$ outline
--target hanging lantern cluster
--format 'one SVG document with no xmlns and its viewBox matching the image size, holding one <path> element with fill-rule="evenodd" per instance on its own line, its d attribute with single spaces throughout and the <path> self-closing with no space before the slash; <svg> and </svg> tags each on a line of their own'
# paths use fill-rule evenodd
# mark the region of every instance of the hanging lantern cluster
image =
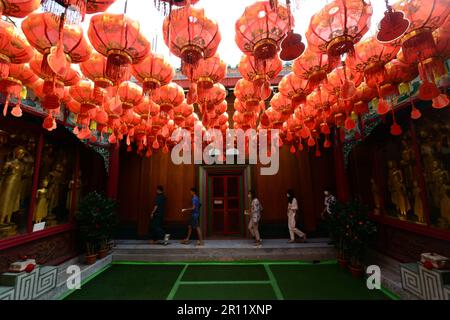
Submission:
<svg viewBox="0 0 450 320">
<path fill-rule="evenodd" d="M 423 100 L 431 100 L 433 108 L 440 109 L 450 105 L 446 92 L 449 82 L 447 64 L 449 56 L 450 7 L 446 0 L 400 0 L 392 4 L 385 0 L 386 10 L 373 36 L 366 35 L 371 23 L 372 7 L 369 0 L 331 0 L 313 16 L 306 31 L 307 50 L 302 42 L 302 37 L 294 32 L 294 13 L 291 0 L 279 1 L 269 0 L 257 1 L 246 8 L 235 24 L 235 42 L 243 54 L 238 67 L 241 78 L 235 84 L 232 116 L 228 114 L 228 91 L 223 84 L 228 72 L 226 64 L 217 53 L 221 38 L 218 24 L 206 16 L 204 10 L 197 7 L 197 0 L 154 0 L 155 6 L 166 14 L 162 28 L 164 41 L 172 54 L 181 59 L 181 72 L 190 84 L 187 94 L 176 81 L 175 71 L 164 57 L 154 52 L 139 23 L 126 15 L 126 6 L 123 14 L 104 13 L 116 0 L 0 0 L 0 13 L 7 17 L 24 18 L 19 29 L 6 20 L 0 23 L 0 93 L 6 97 L 2 115 L 12 114 L 17 117 L 22 116 L 21 101 L 28 88 L 32 90 L 47 114 L 43 127 L 49 130 L 56 129 L 56 120 L 62 105 L 75 115 L 74 133 L 80 138 L 95 142 L 98 138 L 93 132 L 100 133 L 100 138 L 114 144 L 125 140 L 129 150 L 136 146 L 138 154 L 150 156 L 157 150 L 168 152 L 181 138 L 183 128 L 193 135 L 195 130 L 218 129 L 223 137 L 208 136 L 205 143 L 227 136 L 231 122 L 235 129 L 277 129 L 281 132 L 278 146 L 287 144 L 293 153 L 307 147 L 320 157 L 321 149 L 331 147 L 331 129 L 335 127 L 341 136 L 347 131 L 358 135 L 364 127 L 364 116 L 373 108 L 382 116 L 392 113 L 391 133 L 398 136 L 402 132 L 394 117 L 399 95 L 411 95 L 410 82 L 418 76 L 421 80 L 418 97 Z M 93 14 L 85 37 L 81 24 L 87 14 Z M 422 114 L 411 99 L 411 118 L 418 119 Z M 283 77 L 279 77 L 283 69 L 283 61 L 293 61 L 292 66 L 286 64 Z"/>
</svg>

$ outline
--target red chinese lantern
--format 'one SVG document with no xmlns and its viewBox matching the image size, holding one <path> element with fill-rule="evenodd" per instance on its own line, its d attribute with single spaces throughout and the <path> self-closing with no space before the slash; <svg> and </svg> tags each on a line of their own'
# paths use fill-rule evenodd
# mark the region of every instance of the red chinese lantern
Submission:
<svg viewBox="0 0 450 320">
<path fill-rule="evenodd" d="M 32 12 L 38 9 L 40 5 L 41 1 L 39 0 L 0 0 L 0 16 L 2 15 L 14 17 L 19 18 L 23 18 Z"/>
<path fill-rule="evenodd" d="M 296 114 L 293 114 L 287 121 L 287 126 L 290 132 L 297 134 L 299 133 L 302 127 L 302 123 L 301 119 L 296 116 Z"/>
<path fill-rule="evenodd" d="M 234 129 L 241 129 L 245 131 L 252 128 L 256 128 L 257 122 L 257 115 L 254 113 L 248 114 L 244 114 L 238 111 L 235 111 L 232 118 L 234 125 L 233 124 Z"/>
<path fill-rule="evenodd" d="M 9 76 L 5 78 L 0 80 L 0 92 L 6 96 L 6 100 L 4 104 L 3 115 L 6 116 L 9 104 L 10 98 L 12 96 L 18 99 L 18 101 L 14 108 L 12 109 L 11 114 L 16 117 L 19 117 L 23 114 L 20 107 L 21 103 L 21 91 L 24 86 L 29 86 L 36 82 L 38 78 L 30 68 L 28 64 L 11 64 L 9 71 Z"/>
<path fill-rule="evenodd" d="M 43 85 L 43 96 L 57 96 L 59 101 L 64 95 L 64 86 L 71 86 L 77 84 L 80 80 L 80 76 L 78 72 L 71 68 L 70 68 L 63 77 L 54 73 L 46 73 L 47 70 L 40 68 L 44 63 L 44 56 L 38 53 L 36 53 L 33 58 L 29 63 L 30 67 L 35 74 L 39 77 L 44 80 Z M 55 99 L 53 107 L 49 104 L 49 109 L 55 109 L 59 107 L 59 102 L 57 105 Z"/>
<path fill-rule="evenodd" d="M 88 112 L 89 110 L 97 108 L 97 103 L 95 98 L 94 89 L 94 82 L 87 80 L 81 80 L 78 84 L 71 86 L 69 90 L 71 97 L 79 103 L 81 107 L 80 113 L 84 114 Z"/>
<path fill-rule="evenodd" d="M 73 113 L 76 114 L 80 113 L 81 109 L 81 104 L 75 100 L 73 99 L 72 99 L 65 104 L 65 105 L 68 110 Z"/>
<path fill-rule="evenodd" d="M 36 54 L 34 58 L 30 62 L 30 66 L 34 73 L 44 80 L 43 82 L 39 82 L 40 88 L 33 87 L 35 94 L 40 98 L 42 107 L 47 110 L 49 114 L 44 120 L 43 127 L 50 131 L 56 128 L 56 122 L 54 118 L 59 112 L 62 100 L 64 99 L 65 93 L 65 87 L 76 85 L 80 80 L 80 76 L 77 71 L 71 68 L 67 70 L 66 74 L 63 77 L 54 75 L 50 77 L 42 72 L 41 68 L 42 62 L 42 55 Z"/>
<path fill-rule="evenodd" d="M 184 101 L 185 97 L 184 92 L 182 87 L 175 83 L 172 82 L 160 88 L 157 93 L 153 97 L 153 101 L 160 106 L 161 115 L 167 117 L 168 113 L 174 108 L 180 105 Z"/>
<path fill-rule="evenodd" d="M 186 103 L 186 101 L 185 101 L 173 109 L 174 115 L 174 121 L 176 125 L 181 126 L 182 126 L 186 118 L 187 118 L 193 114 L 194 110 L 194 106 Z"/>
<path fill-rule="evenodd" d="M 358 72 L 353 72 L 348 68 L 344 65 L 333 70 L 328 76 L 328 84 L 323 87 L 330 92 L 331 95 L 335 95 L 337 99 L 336 112 L 340 117 L 342 112 L 346 114 L 345 126 L 347 130 L 351 130 L 355 127 L 355 123 L 351 115 L 352 110 L 353 106 L 350 100 L 355 96 L 356 92 L 356 87 L 360 85 L 363 79 L 363 74 Z"/>
<path fill-rule="evenodd" d="M 121 82 L 126 76 L 129 70 L 129 65 L 141 62 L 150 53 L 150 44 L 141 32 L 139 23 L 122 14 L 116 14 L 105 13 L 94 15 L 91 19 L 88 31 L 88 36 L 92 44 L 96 50 L 107 58 L 106 70 L 105 71 L 106 76 L 114 82 Z"/>
<path fill-rule="evenodd" d="M 308 139 L 308 145 L 311 146 L 315 145 L 315 141 L 312 138 L 312 130 L 318 125 L 319 119 L 323 119 L 320 121 L 325 121 L 331 114 L 331 107 L 328 102 L 324 104 L 314 101 L 316 99 L 321 96 L 319 91 L 316 91 L 309 95 L 307 100 L 307 104 L 303 104 L 296 109 L 294 113 L 295 116 L 302 121 L 302 127 L 299 133 L 302 139 Z"/>
<path fill-rule="evenodd" d="M 228 102 L 225 100 L 215 106 L 214 111 L 217 114 L 215 115 L 219 115 L 225 113 L 228 109 Z"/>
<path fill-rule="evenodd" d="M 18 31 L 15 26 L 11 24 L 6 22 L 0 21 L 0 34 L 2 35 L 0 39 L 0 79 L 8 77 L 9 73 L 9 68 L 10 64 L 19 64 L 28 62 L 32 58 L 33 54 L 33 50 L 32 49 L 26 40 Z"/>
<path fill-rule="evenodd" d="M 41 105 L 50 112 L 46 125 L 49 126 L 53 118 L 53 113 L 57 113 L 59 109 L 61 101 L 64 97 L 66 86 L 72 86 L 76 84 L 80 81 L 80 76 L 76 70 L 70 68 L 63 77 L 55 74 L 50 75 L 50 76 L 41 69 L 43 56 L 38 53 L 36 53 L 34 57 L 30 62 L 30 67 L 37 76 L 44 80 L 42 83 L 42 88 L 35 91 L 35 93 L 40 92 Z M 45 127 L 48 129 L 51 127 Z"/>
<path fill-rule="evenodd" d="M 433 56 L 422 61 L 419 65 L 420 77 L 424 84 L 420 87 L 419 96 L 425 100 L 433 100 L 433 107 L 439 109 L 445 107 L 449 104 L 448 96 L 444 93 L 440 93 L 437 84 L 439 84 L 443 87 L 447 87 L 449 82 L 448 79 L 448 74 L 445 63 L 450 54 L 450 42 L 449 38 L 450 26 L 450 19 L 447 19 L 445 23 L 439 28 L 432 33 L 436 44 L 436 50 Z"/>
<path fill-rule="evenodd" d="M 153 143 L 152 147 L 155 149 L 159 149 L 160 145 L 160 143 L 157 138 L 157 135 L 161 133 L 161 132 L 168 123 L 169 121 L 170 120 L 166 117 L 159 114 L 152 118 L 150 124 L 151 124 L 150 129 L 151 127 L 151 137 L 153 137 Z"/>
<path fill-rule="evenodd" d="M 227 93 L 226 89 L 225 88 L 222 84 L 215 84 L 212 88 L 203 92 L 198 98 L 198 103 L 201 107 L 201 113 L 205 113 L 214 109 L 215 106 L 221 103 L 226 99 Z"/>
<path fill-rule="evenodd" d="M 196 123 L 200 122 L 197 114 L 196 113 L 192 113 L 191 115 L 185 118 L 183 124 L 181 124 L 181 127 L 186 130 L 190 130 L 188 131 L 194 132 L 195 127 Z"/>
<path fill-rule="evenodd" d="M 246 116 L 253 118 L 254 115 L 259 115 L 260 111 L 266 110 L 265 109 L 265 102 L 263 101 L 259 101 L 261 102 L 257 105 L 250 105 L 248 106 L 240 101 L 239 99 L 235 99 L 234 104 L 234 109 L 238 111 Z"/>
<path fill-rule="evenodd" d="M 291 100 L 287 97 L 281 94 L 282 93 L 276 93 L 272 98 L 270 102 L 271 107 L 278 112 L 283 113 L 281 114 L 286 115 L 290 116 L 293 113 L 295 108 L 292 104 Z"/>
<path fill-rule="evenodd" d="M 374 89 L 370 87 L 364 82 L 363 82 L 356 88 L 356 93 L 352 100 L 353 100 L 354 104 L 353 107 L 354 111 L 359 114 L 367 113 L 369 111 L 369 107 L 368 104 L 371 100 L 377 96 L 377 91 Z"/>
<path fill-rule="evenodd" d="M 236 34 L 236 42 L 241 51 L 246 55 L 254 56 L 258 60 L 270 59 L 274 58 L 280 48 L 280 44 L 283 39 L 290 28 L 289 22 L 294 20 L 287 8 L 280 4 L 276 7 L 272 7 L 269 1 L 259 1 L 245 8 L 243 15 L 237 21 L 235 26 Z"/>
<path fill-rule="evenodd" d="M 307 103 L 302 109 L 302 111 L 309 110 L 311 111 L 311 116 L 318 112 L 321 112 L 327 115 L 324 116 L 327 117 L 331 114 L 331 106 L 337 102 L 337 95 L 333 94 L 327 90 L 323 90 L 319 87 L 310 94 L 308 95 L 307 99 Z"/>
<path fill-rule="evenodd" d="M 132 66 L 133 70 L 133 74 L 136 78 L 142 85 L 144 93 L 148 93 L 170 83 L 174 77 L 175 73 L 172 66 L 167 62 L 163 56 L 152 52 L 150 52 L 143 61 L 139 63 Z"/>
<path fill-rule="evenodd" d="M 217 54 L 212 57 L 205 59 L 201 59 L 196 66 L 192 67 L 186 66 L 184 71 L 187 77 L 193 82 L 197 84 L 198 88 L 202 90 L 206 90 L 212 88 L 214 84 L 219 82 L 224 79 L 227 72 L 227 65 L 220 58 Z"/>
<path fill-rule="evenodd" d="M 406 33 L 401 37 L 400 41 L 405 62 L 412 63 L 429 58 L 435 53 L 436 47 L 433 37 L 432 31 L 442 25 L 450 13 L 450 7 L 447 0 L 400 0 L 393 5 L 393 9 L 403 11 L 410 22 L 410 25 Z"/>
<path fill-rule="evenodd" d="M 139 115 L 135 113 L 132 109 L 126 109 L 128 110 L 124 110 L 122 117 L 121 115 L 122 126 L 123 126 L 120 130 L 120 131 L 122 135 L 127 135 L 127 137 L 126 141 L 127 145 L 130 145 L 132 135 L 133 137 L 134 135 L 134 127 L 139 125 L 141 123 L 141 119 Z"/>
<path fill-rule="evenodd" d="M 290 73 L 282 78 L 278 86 L 279 92 L 290 99 L 294 108 L 300 104 L 305 102 L 307 96 L 311 91 L 307 80 L 301 77 L 296 76 L 294 73 Z"/>
<path fill-rule="evenodd" d="M 221 39 L 221 35 L 217 23 L 206 17 L 203 9 L 186 6 L 172 11 L 169 16 L 165 18 L 163 25 L 163 31 L 164 41 L 174 55 L 182 59 L 183 63 L 188 64 L 195 65 L 201 58 L 205 59 L 213 56 L 216 52 Z"/>
<path fill-rule="evenodd" d="M 436 50 L 434 56 L 424 60 L 422 63 L 428 74 L 432 76 L 435 80 L 435 82 L 439 82 L 442 77 L 447 75 L 447 72 L 444 61 L 450 56 L 450 19 L 446 19 L 445 23 L 440 27 L 433 32 L 434 40 L 436 44 Z"/>
<path fill-rule="evenodd" d="M 345 65 L 344 65 L 333 70 L 328 76 L 328 83 L 323 87 L 332 94 L 336 96 L 338 100 L 348 101 L 354 96 L 356 92 L 356 88 L 362 82 L 363 78 L 363 74 L 353 71 Z"/>
<path fill-rule="evenodd" d="M 126 110 L 134 108 L 135 106 L 139 104 L 142 99 L 142 88 L 137 84 L 130 81 L 123 81 L 118 88 L 117 93 L 120 99 L 122 104 L 122 108 Z"/>
<path fill-rule="evenodd" d="M 245 104 L 247 108 L 255 107 L 259 106 L 260 100 L 261 102 L 260 92 L 257 92 L 253 83 L 244 79 L 241 79 L 237 81 L 237 82 L 234 89 L 234 93 L 235 97 Z"/>
<path fill-rule="evenodd" d="M 103 104 L 104 100 L 108 97 L 108 92 L 115 84 L 112 80 L 107 77 L 106 73 L 106 69 L 107 59 L 103 55 L 93 52 L 89 60 L 84 62 L 80 63 L 80 69 L 84 76 L 94 82 L 94 94 L 98 104 Z M 125 82 L 132 76 L 129 72 L 128 74 L 124 79 Z"/>
<path fill-rule="evenodd" d="M 278 56 L 274 56 L 274 58 L 261 60 L 256 59 L 252 56 L 243 56 L 239 64 L 238 69 L 243 78 L 247 80 L 252 82 L 255 86 L 261 93 L 260 95 L 263 100 L 265 100 L 269 98 L 272 92 L 270 85 L 270 81 L 277 77 L 282 70 L 282 62 Z"/>
<path fill-rule="evenodd" d="M 242 103 L 237 99 L 235 99 L 234 104 L 234 109 L 238 112 L 241 120 L 240 123 L 247 123 L 249 128 L 250 127 L 254 128 L 256 125 L 256 120 L 259 116 L 260 112 L 265 110 L 265 103 L 261 100 L 259 105 L 255 107 L 251 106 L 252 107 L 248 107 L 243 103 Z"/>
<path fill-rule="evenodd" d="M 24 33 L 31 45 L 44 55 L 43 62 L 41 68 L 44 73 L 50 76 L 55 73 L 63 77 L 70 68 L 70 63 L 79 63 L 88 60 L 91 53 L 91 49 L 84 37 L 83 31 L 80 26 L 70 25 L 61 25 L 54 19 L 54 15 L 48 11 L 43 13 L 33 13 L 23 20 L 21 27 Z"/>
<path fill-rule="evenodd" d="M 141 118 L 141 119 L 146 121 L 157 115 L 160 111 L 160 107 L 149 98 L 148 97 L 144 97 L 140 103 L 134 107 L 134 112 L 138 114 Z"/>
<path fill-rule="evenodd" d="M 396 96 L 399 95 L 399 84 L 408 82 L 414 79 L 417 75 L 417 70 L 414 65 L 407 65 L 401 62 L 397 59 L 395 59 L 385 65 L 386 75 L 385 79 L 379 88 L 379 96 L 380 98 L 378 102 L 377 112 L 380 114 L 385 114 L 389 111 L 390 107 L 390 103 L 392 103 Z M 409 90 L 409 83 L 408 86 L 408 92 Z"/>
<path fill-rule="evenodd" d="M 375 88 L 381 84 L 385 79 L 386 75 L 385 64 L 395 58 L 399 50 L 398 47 L 381 44 L 375 37 L 371 37 L 363 41 L 361 41 L 355 45 L 355 50 L 356 52 L 355 59 L 349 59 L 350 61 L 349 65 L 356 71 L 364 74 L 366 84 L 371 88 Z"/>
<path fill-rule="evenodd" d="M 368 30 L 370 26 L 370 20 L 372 13 L 372 7 L 369 1 L 363 0 L 335 0 L 325 6 L 316 14 L 312 17 L 306 36 L 308 42 L 308 46 L 312 51 L 320 53 L 327 53 L 330 60 L 338 60 L 340 56 L 346 53 L 352 54 L 354 51 L 354 46 Z"/>
<path fill-rule="evenodd" d="M 121 106 L 120 99 L 116 98 L 118 102 L 112 99 L 104 105 L 104 109 L 108 116 L 108 127 L 112 130 L 112 134 L 109 136 L 108 141 L 113 144 L 122 139 L 122 134 L 120 133 L 120 129 L 122 124 L 121 121 L 121 117 L 123 113 L 122 104 Z"/>
<path fill-rule="evenodd" d="M 337 66 L 337 60 L 329 61 L 328 56 L 325 54 L 315 52 L 309 49 L 307 49 L 299 58 L 294 61 L 292 68 L 293 72 L 299 77 L 308 80 L 310 90 L 314 90 L 316 87 L 327 79 L 327 74 L 333 69 Z"/>
<path fill-rule="evenodd" d="M 269 126 L 274 129 L 281 129 L 283 125 L 284 122 L 289 118 L 289 114 L 284 114 L 275 110 L 273 107 L 269 107 L 264 113 L 268 118 L 269 122 Z"/>
<path fill-rule="evenodd" d="M 228 113 L 225 112 L 217 117 L 211 124 L 210 127 L 215 129 L 222 130 L 226 128 L 229 120 L 229 116 Z"/>
</svg>

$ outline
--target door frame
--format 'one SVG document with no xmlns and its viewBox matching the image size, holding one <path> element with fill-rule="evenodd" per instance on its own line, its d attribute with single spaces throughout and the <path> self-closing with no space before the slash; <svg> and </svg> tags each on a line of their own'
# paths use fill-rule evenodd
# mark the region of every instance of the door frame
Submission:
<svg viewBox="0 0 450 320">
<path fill-rule="evenodd" d="M 201 203 L 206 204 L 202 206 L 202 219 L 201 224 L 205 234 L 208 238 L 213 235 L 213 229 L 212 224 L 213 220 L 210 199 L 208 199 L 208 193 L 211 192 L 211 186 L 209 182 L 210 176 L 219 175 L 241 175 L 243 179 L 242 191 L 241 195 L 243 198 L 240 205 L 241 217 L 241 228 L 240 233 L 235 235 L 236 236 L 248 237 L 248 231 L 246 227 L 249 218 L 244 215 L 244 210 L 246 207 L 246 195 L 251 188 L 251 169 L 250 165 L 203 165 L 199 167 L 199 194 Z"/>
<path fill-rule="evenodd" d="M 244 177 L 242 172 L 240 173 L 215 174 L 208 175 L 208 190 L 210 193 L 208 199 L 208 203 L 211 212 L 208 217 L 208 221 L 211 221 L 214 226 L 217 215 L 217 211 L 222 211 L 223 215 L 223 229 L 221 235 L 225 236 L 240 235 L 242 236 L 243 228 L 242 214 L 243 212 L 243 202 L 245 202 L 245 196 L 243 192 L 243 187 Z M 238 207 L 233 211 L 237 211 L 238 221 L 237 230 L 230 230 L 229 217 L 230 219 L 229 203 L 230 199 L 238 200 Z M 229 193 L 228 184 L 231 177 L 237 179 L 238 188 L 236 196 L 230 196 Z M 222 180 L 223 186 L 223 195 L 218 197 L 214 193 L 215 180 Z M 214 206 L 216 200 L 222 200 L 223 209 L 215 209 Z M 212 190 L 210 190 L 209 185 L 210 181 L 212 184 Z M 218 231 L 213 228 L 213 232 Z"/>
</svg>

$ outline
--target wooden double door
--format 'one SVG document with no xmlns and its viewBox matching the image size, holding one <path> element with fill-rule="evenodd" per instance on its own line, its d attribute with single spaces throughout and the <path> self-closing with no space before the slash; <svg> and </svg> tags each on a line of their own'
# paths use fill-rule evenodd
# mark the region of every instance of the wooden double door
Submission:
<svg viewBox="0 0 450 320">
<path fill-rule="evenodd" d="M 243 188 L 243 176 L 238 174 L 232 175 L 218 175 L 210 176 L 209 201 L 210 199 L 210 215 L 212 231 L 211 234 L 216 236 L 237 235 L 243 234 L 243 213 L 244 207 L 242 202 L 244 201 Z"/>
</svg>

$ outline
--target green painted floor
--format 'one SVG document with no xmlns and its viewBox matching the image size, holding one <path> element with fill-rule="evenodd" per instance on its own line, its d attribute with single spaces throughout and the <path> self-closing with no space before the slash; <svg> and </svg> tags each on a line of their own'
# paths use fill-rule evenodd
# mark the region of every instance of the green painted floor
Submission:
<svg viewBox="0 0 450 320">
<path fill-rule="evenodd" d="M 111 300 L 147 300 L 155 299 L 162 300 L 166 299 L 193 300 L 256 300 L 293 299 L 297 300 L 312 299 L 324 300 L 328 299 L 347 300 L 386 300 L 390 294 L 380 290 L 367 290 L 365 280 L 353 278 L 348 271 L 340 269 L 336 263 L 330 262 L 315 264 L 306 263 L 266 262 L 234 263 L 166 263 L 162 264 L 148 263 L 137 263 L 117 262 L 83 284 L 80 290 L 76 290 L 62 298 L 70 300 Z"/>
</svg>

